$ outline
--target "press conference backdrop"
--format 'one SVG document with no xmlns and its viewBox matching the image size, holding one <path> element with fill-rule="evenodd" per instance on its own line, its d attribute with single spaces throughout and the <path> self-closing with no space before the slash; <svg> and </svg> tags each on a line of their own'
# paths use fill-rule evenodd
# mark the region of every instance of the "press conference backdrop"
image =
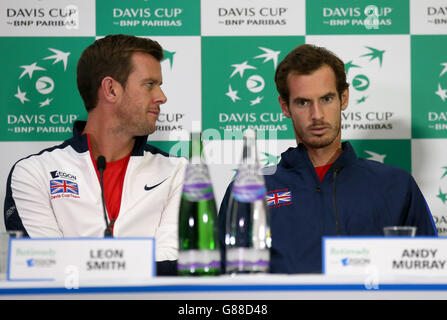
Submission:
<svg viewBox="0 0 447 320">
<path fill-rule="evenodd" d="M 447 235 L 447 0 L 309 0 L 126 0 L 1 0 L 0 5 L 0 57 L 1 61 L 0 92 L 0 148 L 1 152 L 0 177 L 0 197 L 4 199 L 6 182 L 11 166 L 20 158 L 71 137 L 73 121 L 87 116 L 76 86 L 76 65 L 82 51 L 96 39 L 109 34 L 121 33 L 153 38 L 164 47 L 165 58 L 162 63 L 164 89 L 169 101 L 162 106 L 156 132 L 149 137 L 149 142 L 168 152 L 178 155 L 187 155 L 188 130 L 199 129 L 205 133 L 206 149 L 218 206 L 241 157 L 241 130 L 250 127 L 258 129 L 259 159 L 264 166 L 279 162 L 281 152 L 296 144 L 291 121 L 281 114 L 273 79 L 275 68 L 290 50 L 303 43 L 310 43 L 329 48 L 343 59 L 350 84 L 349 108 L 342 113 L 343 140 L 350 140 L 359 156 L 398 166 L 413 174 L 428 202 L 440 235 Z M 54 170 L 70 170 L 62 167 Z"/>
</svg>

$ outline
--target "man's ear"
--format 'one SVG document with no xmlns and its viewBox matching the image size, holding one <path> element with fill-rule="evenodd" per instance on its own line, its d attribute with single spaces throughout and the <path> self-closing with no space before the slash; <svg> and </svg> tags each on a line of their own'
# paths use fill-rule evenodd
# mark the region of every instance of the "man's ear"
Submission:
<svg viewBox="0 0 447 320">
<path fill-rule="evenodd" d="M 278 101 L 280 105 L 282 112 L 287 118 L 291 118 L 291 116 L 288 104 L 281 96 L 278 96 Z"/>
<path fill-rule="evenodd" d="M 102 92 L 102 94 L 105 99 L 110 102 L 115 102 L 120 99 L 123 90 L 121 84 L 110 76 L 109 76 L 102 78 L 100 89 Z"/>
<path fill-rule="evenodd" d="M 345 110 L 347 108 L 349 100 L 349 88 L 348 88 L 342 93 L 341 98 L 341 110 Z"/>
</svg>

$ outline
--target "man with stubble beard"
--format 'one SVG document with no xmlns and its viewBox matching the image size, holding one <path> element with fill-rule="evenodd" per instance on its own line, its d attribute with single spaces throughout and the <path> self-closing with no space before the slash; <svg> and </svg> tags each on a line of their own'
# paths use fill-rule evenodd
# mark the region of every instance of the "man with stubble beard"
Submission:
<svg viewBox="0 0 447 320">
<path fill-rule="evenodd" d="M 116 237 L 156 237 L 157 274 L 175 274 L 178 251 L 178 212 L 186 160 L 172 157 L 147 143 L 147 136 L 154 132 L 161 105 L 167 100 L 161 88 L 163 82 L 160 62 L 163 58 L 163 50 L 157 42 L 146 38 L 124 35 L 110 35 L 96 41 L 83 51 L 77 67 L 77 80 L 78 88 L 88 114 L 87 121 L 75 121 L 73 129 L 73 137 L 56 146 L 19 160 L 13 167 L 8 178 L 5 205 L 5 225 L 8 230 L 22 230 L 28 237 L 101 237 L 106 234 Z M 104 214 L 101 198 L 100 175 L 98 168 L 98 159 L 104 157 L 106 165 L 103 175 L 106 214 Z"/>
<path fill-rule="evenodd" d="M 274 170 L 269 168 L 264 171 L 270 217 L 272 240 L 270 273 L 322 273 L 322 236 L 382 236 L 384 226 L 417 226 L 417 236 L 436 236 L 436 229 L 429 208 L 419 188 L 411 175 L 400 168 L 370 160 L 359 159 L 349 141 L 341 142 L 341 112 L 347 108 L 349 97 L 349 86 L 346 80 L 344 64 L 336 55 L 324 48 L 306 44 L 292 50 L 278 66 L 274 77 L 279 95 L 278 100 L 283 114 L 292 120 L 297 146 L 282 153 L 281 160 Z M 231 184 L 223 200 L 219 214 L 220 241 L 224 248 L 225 223 L 231 189 Z"/>
</svg>

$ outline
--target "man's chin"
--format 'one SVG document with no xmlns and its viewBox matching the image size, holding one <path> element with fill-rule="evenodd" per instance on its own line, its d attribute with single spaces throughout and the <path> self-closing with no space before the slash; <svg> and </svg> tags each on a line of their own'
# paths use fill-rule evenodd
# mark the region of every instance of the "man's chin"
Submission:
<svg viewBox="0 0 447 320">
<path fill-rule="evenodd" d="M 156 127 L 154 126 L 149 127 L 141 128 L 134 133 L 137 133 L 133 136 L 146 136 L 152 134 L 156 131 Z"/>
<path fill-rule="evenodd" d="M 307 139 L 301 140 L 306 146 L 315 149 L 319 149 L 324 148 L 330 145 L 331 145 L 334 140 L 335 139 L 329 139 L 321 137 L 323 138 L 319 139 L 321 138 L 314 139 Z"/>
<path fill-rule="evenodd" d="M 153 134 L 156 130 L 156 128 L 154 127 L 152 128 L 150 128 L 145 135 L 149 135 Z"/>
</svg>

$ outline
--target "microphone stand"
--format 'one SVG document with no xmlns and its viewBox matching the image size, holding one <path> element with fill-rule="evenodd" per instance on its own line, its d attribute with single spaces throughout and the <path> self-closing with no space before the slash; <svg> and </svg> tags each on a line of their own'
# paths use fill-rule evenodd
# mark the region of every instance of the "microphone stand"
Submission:
<svg viewBox="0 0 447 320">
<path fill-rule="evenodd" d="M 99 172 L 100 180 L 101 193 L 102 203 L 106 228 L 104 232 L 104 237 L 113 237 L 113 235 L 112 231 L 108 222 L 108 217 L 105 202 L 104 190 L 103 185 L 103 172 L 105 171 L 106 167 L 106 161 L 105 157 L 101 155 L 101 156 L 98 157 L 97 162 L 97 167 Z"/>
</svg>

